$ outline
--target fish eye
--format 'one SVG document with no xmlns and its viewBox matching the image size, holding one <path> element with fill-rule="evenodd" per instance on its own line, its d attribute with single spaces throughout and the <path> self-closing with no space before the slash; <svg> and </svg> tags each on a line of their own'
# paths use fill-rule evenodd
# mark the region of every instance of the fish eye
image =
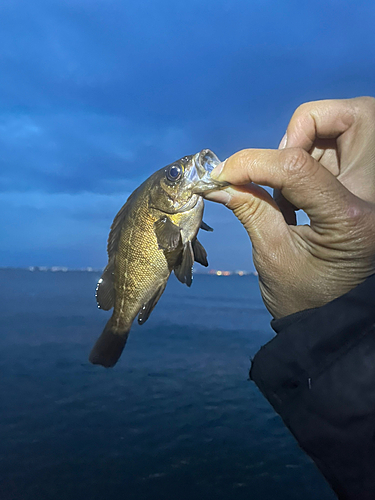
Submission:
<svg viewBox="0 0 375 500">
<path fill-rule="evenodd" d="M 175 165 L 172 165 L 167 169 L 166 174 L 167 179 L 172 182 L 179 180 L 182 174 L 182 167 L 174 164 Z"/>
</svg>

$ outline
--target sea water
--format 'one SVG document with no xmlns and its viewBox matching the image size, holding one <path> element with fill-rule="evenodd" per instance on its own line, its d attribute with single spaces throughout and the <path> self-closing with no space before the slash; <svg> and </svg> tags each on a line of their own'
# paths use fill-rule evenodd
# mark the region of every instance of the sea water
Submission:
<svg viewBox="0 0 375 500">
<path fill-rule="evenodd" d="M 87 355 L 111 313 L 96 309 L 94 293 L 99 274 L 91 272 L 49 272 L 3 269 L 0 273 L 0 500 L 81 500 L 85 499 L 168 500 L 240 500 L 244 499 L 281 500 L 331 500 L 335 497 L 311 461 L 300 449 L 279 418 L 248 377 L 250 359 L 273 335 L 269 325 L 270 317 L 262 303 L 255 275 L 222 277 L 197 274 L 190 289 L 182 285 L 172 275 L 165 292 L 146 324 L 142 326 L 134 325 L 122 357 L 112 370 L 89 364 Z"/>
</svg>

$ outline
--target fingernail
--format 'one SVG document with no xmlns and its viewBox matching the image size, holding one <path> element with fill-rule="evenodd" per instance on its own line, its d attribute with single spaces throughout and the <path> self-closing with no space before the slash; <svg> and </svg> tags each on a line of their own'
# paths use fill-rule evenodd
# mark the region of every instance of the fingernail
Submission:
<svg viewBox="0 0 375 500">
<path fill-rule="evenodd" d="M 211 178 L 218 179 L 222 171 L 227 160 L 225 160 L 217 165 L 212 171 L 210 175 Z"/>
<path fill-rule="evenodd" d="M 226 205 L 230 202 L 231 198 L 231 196 L 227 191 L 221 190 L 216 190 L 218 191 L 214 191 L 204 194 L 204 198 L 208 200 L 217 202 Z"/>
<path fill-rule="evenodd" d="M 284 149 L 286 147 L 287 143 L 287 132 L 286 132 L 281 140 L 279 145 L 278 148 L 279 149 Z"/>
</svg>

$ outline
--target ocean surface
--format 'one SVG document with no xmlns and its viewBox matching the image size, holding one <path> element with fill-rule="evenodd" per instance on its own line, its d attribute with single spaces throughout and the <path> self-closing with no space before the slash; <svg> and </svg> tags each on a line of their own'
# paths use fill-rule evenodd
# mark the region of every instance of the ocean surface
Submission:
<svg viewBox="0 0 375 500">
<path fill-rule="evenodd" d="M 255 276 L 227 277 L 196 275 L 191 289 L 182 285 L 172 276 L 165 292 L 146 324 L 142 326 L 134 325 L 125 350 L 118 364 L 112 370 L 90 365 L 87 359 L 90 349 L 107 321 L 109 313 L 97 309 L 94 294 L 99 274 L 91 272 L 38 272 L 4 269 L 0 271 L 1 284 L 0 291 L 0 500 L 83 500 L 88 499 L 167 500 L 250 500 L 331 500 L 335 497 L 314 465 L 304 454 L 248 376 L 251 358 L 273 335 L 269 325 L 270 318 L 261 301 Z"/>
</svg>

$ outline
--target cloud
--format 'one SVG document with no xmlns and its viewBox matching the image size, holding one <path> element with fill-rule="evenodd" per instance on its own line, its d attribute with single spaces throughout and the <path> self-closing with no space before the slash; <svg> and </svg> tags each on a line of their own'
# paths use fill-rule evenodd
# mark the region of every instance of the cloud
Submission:
<svg viewBox="0 0 375 500">
<path fill-rule="evenodd" d="M 334 78 L 337 65 L 350 69 L 354 63 L 364 69 L 375 55 L 372 34 L 373 7 L 367 2 L 348 3 L 337 8 L 336 2 L 317 2 L 311 7 L 294 1 L 280 2 L 211 1 L 182 3 L 167 1 L 124 2 L 116 1 L 96 2 L 50 1 L 21 2 L 13 0 L 13 8 L 0 8 L 4 28 L 0 36 L 0 52 L 5 65 L 0 101 L 6 110 L 13 106 L 75 111 L 90 110 L 98 114 L 123 116 L 135 123 L 143 122 L 176 126 L 209 116 L 213 120 L 242 118 L 258 111 L 257 120 L 263 121 L 261 113 L 267 103 L 274 112 L 283 100 L 293 94 L 297 102 L 309 91 L 324 90 L 325 85 Z M 361 28 L 361 37 L 356 36 L 359 24 Z"/>
<path fill-rule="evenodd" d="M 163 127 L 155 128 L 145 125 L 133 124 L 124 117 L 100 115 L 94 113 L 74 112 L 68 114 L 42 115 L 38 114 L 22 115 L 0 115 L 0 146 L 2 153 L 0 160 L 0 186 L 2 191 L 25 191 L 37 189 L 41 192 L 77 192 L 90 191 L 98 193 L 115 193 L 132 190 L 151 173 L 181 156 L 180 151 L 190 150 L 189 138 L 181 127 Z"/>
<path fill-rule="evenodd" d="M 337 8 L 337 2 L 319 2 L 312 8 L 293 1 L 286 4 L 274 1 L 260 2 L 194 1 L 182 4 L 165 0 L 123 3 L 117 0 L 91 2 L 71 0 L 35 1 L 14 0 L 0 3 L 0 12 L 4 29 L 0 32 L 0 54 L 4 63 L 0 88 L 1 126 L 0 190 L 38 190 L 48 192 L 90 192 L 105 193 L 127 191 L 155 170 L 186 154 L 210 147 L 222 158 L 243 147 L 275 147 L 283 133 L 293 109 L 305 100 L 372 93 L 375 68 L 367 62 L 375 58 L 372 27 L 374 8 L 366 2 L 357 1 L 348 18 L 349 6 Z M 355 36 L 361 23 L 361 37 Z"/>
</svg>

